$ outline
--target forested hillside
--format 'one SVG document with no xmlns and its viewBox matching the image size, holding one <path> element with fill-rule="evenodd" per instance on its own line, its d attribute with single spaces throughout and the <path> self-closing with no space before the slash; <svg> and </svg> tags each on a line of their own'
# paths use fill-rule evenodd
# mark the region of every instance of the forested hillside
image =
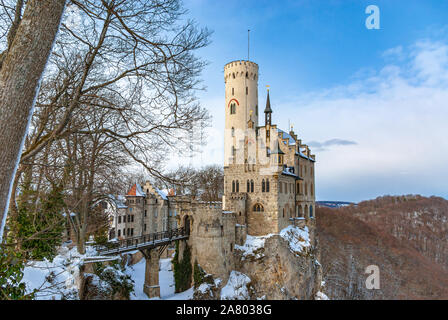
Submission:
<svg viewBox="0 0 448 320">
<path fill-rule="evenodd" d="M 374 200 L 361 202 L 356 206 L 352 206 L 334 209 L 328 208 L 318 208 L 317 215 L 318 231 L 322 252 L 322 262 L 327 286 L 326 291 L 331 299 L 448 299 L 448 201 L 436 197 L 406 196 L 396 197 L 386 196 Z M 381 290 L 367 290 L 365 284 L 366 277 L 365 270 L 370 265 L 377 265 L 380 270 Z"/>
</svg>

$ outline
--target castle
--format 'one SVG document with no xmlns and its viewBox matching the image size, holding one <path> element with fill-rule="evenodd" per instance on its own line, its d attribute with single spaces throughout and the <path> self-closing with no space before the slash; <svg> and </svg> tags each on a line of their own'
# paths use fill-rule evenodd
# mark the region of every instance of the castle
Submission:
<svg viewBox="0 0 448 320">
<path fill-rule="evenodd" d="M 223 280 L 227 279 L 230 273 L 235 267 L 236 260 L 234 252 L 236 247 L 244 245 L 248 236 L 264 236 L 270 234 L 279 234 L 281 230 L 291 225 L 303 227 L 307 226 L 310 232 L 311 246 L 317 247 L 315 236 L 315 156 L 311 154 L 310 148 L 301 141 L 292 129 L 288 132 L 282 130 L 272 123 L 272 116 L 275 109 L 271 105 L 269 90 L 263 115 L 259 112 L 258 99 L 258 89 L 259 67 L 255 62 L 241 60 L 228 63 L 224 68 L 225 91 L 224 192 L 222 202 L 201 202 L 182 195 L 177 195 L 171 190 L 159 190 L 147 182 L 143 187 L 136 183 L 126 196 L 112 199 L 110 210 L 112 218 L 110 237 L 125 239 L 180 227 L 189 228 L 189 240 L 180 242 L 180 257 L 187 244 L 191 249 L 192 260 L 198 263 L 207 273 Z M 157 295 L 158 275 L 154 273 L 145 285 L 145 291 L 151 296 Z M 260 126 L 259 117 L 264 115 L 264 124 Z"/>
<path fill-rule="evenodd" d="M 225 210 L 236 212 L 238 217 L 238 224 L 247 225 L 248 234 L 258 236 L 278 232 L 290 224 L 290 219 L 305 218 L 313 218 L 315 206 L 315 184 L 314 171 L 315 156 L 311 154 L 309 147 L 303 144 L 292 130 L 288 133 L 282 130 L 272 123 L 273 110 L 271 106 L 269 91 L 264 112 L 264 125 L 259 126 L 258 87 L 259 66 L 255 63 L 248 61 L 235 61 L 226 65 L 224 69 L 226 86 L 225 155 L 224 163 L 225 183 L 224 187 L 225 195 L 223 201 Z"/>
</svg>

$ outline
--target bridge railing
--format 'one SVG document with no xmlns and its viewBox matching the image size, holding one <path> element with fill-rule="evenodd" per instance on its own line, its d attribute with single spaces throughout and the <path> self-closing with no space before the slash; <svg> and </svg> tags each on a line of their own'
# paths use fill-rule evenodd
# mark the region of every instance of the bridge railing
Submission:
<svg viewBox="0 0 448 320">
<path fill-rule="evenodd" d="M 107 245 L 100 245 L 95 247 L 98 252 L 105 251 L 120 251 L 120 249 L 126 249 L 132 247 L 137 247 L 144 244 L 150 245 L 151 244 L 155 245 L 156 243 L 169 241 L 173 239 L 187 235 L 185 228 L 179 228 L 177 229 L 160 232 L 153 233 L 141 236 L 124 239 L 112 242 L 108 242 Z"/>
</svg>

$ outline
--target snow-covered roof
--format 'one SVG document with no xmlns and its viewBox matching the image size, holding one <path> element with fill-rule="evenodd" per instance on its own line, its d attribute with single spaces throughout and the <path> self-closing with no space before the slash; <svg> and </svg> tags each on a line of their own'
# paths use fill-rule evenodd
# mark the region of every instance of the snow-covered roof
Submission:
<svg viewBox="0 0 448 320">
<path fill-rule="evenodd" d="M 295 145 L 296 143 L 295 139 L 289 134 L 284 131 L 280 129 L 278 129 L 278 133 L 281 133 L 282 135 L 282 139 L 288 139 L 289 141 L 289 145 Z"/>
<path fill-rule="evenodd" d="M 293 168 L 285 167 L 283 171 L 282 170 L 282 174 L 290 176 L 297 178 L 298 178 L 300 177 L 293 172 Z"/>
<path fill-rule="evenodd" d="M 133 196 L 142 197 L 146 197 L 146 195 L 143 191 L 142 187 L 137 183 L 133 185 L 133 186 L 128 193 L 127 196 Z"/>
<path fill-rule="evenodd" d="M 117 209 L 125 209 L 128 207 L 125 204 L 126 199 L 125 198 L 124 196 L 120 195 L 119 194 L 116 198 L 114 195 L 109 195 L 109 197 L 114 203 Z"/>
<path fill-rule="evenodd" d="M 163 200 L 168 200 L 167 196 L 169 195 L 169 190 L 163 189 L 165 190 L 161 190 L 157 188 L 155 188 L 156 191 Z"/>
</svg>

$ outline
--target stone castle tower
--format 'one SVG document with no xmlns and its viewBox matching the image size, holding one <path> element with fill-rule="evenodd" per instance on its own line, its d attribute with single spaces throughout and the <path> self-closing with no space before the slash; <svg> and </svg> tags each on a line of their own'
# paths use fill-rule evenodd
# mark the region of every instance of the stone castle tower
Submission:
<svg viewBox="0 0 448 320">
<path fill-rule="evenodd" d="M 311 154 L 309 147 L 302 143 L 292 129 L 288 133 L 278 128 L 272 121 L 273 110 L 268 92 L 263 124 L 259 124 L 258 91 L 258 83 L 259 67 L 255 62 L 241 60 L 228 63 L 224 68 L 225 88 L 225 128 L 224 191 L 223 204 L 224 210 L 232 211 L 236 213 L 239 226 L 244 226 L 245 230 L 240 230 L 255 236 L 277 233 L 297 220 L 306 220 L 307 224 L 313 224 L 315 204 L 315 193 L 314 170 L 315 156 Z"/>
<path fill-rule="evenodd" d="M 225 66 L 225 102 L 226 106 L 225 127 L 225 165 L 230 164 L 235 156 L 235 150 L 243 142 L 245 136 L 250 136 L 254 128 L 258 126 L 258 64 L 248 61 L 236 61 L 230 63 Z"/>
</svg>

